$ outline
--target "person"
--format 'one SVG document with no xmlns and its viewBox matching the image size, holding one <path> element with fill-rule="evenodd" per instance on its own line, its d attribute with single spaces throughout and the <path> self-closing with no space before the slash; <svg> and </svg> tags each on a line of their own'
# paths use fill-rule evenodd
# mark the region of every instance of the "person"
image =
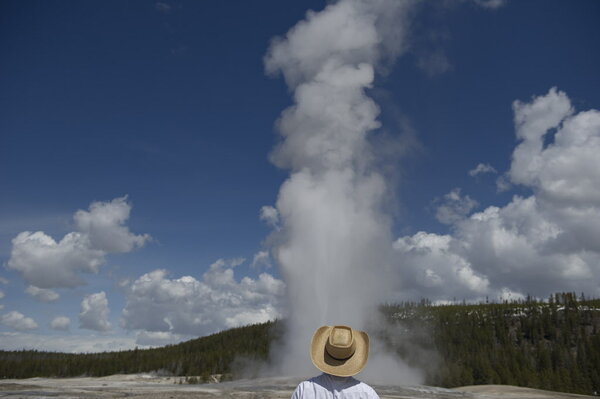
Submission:
<svg viewBox="0 0 600 399">
<path fill-rule="evenodd" d="M 379 399 L 378 395 L 372 387 L 354 378 L 365 366 L 368 360 L 369 340 L 367 333 L 353 329 L 347 326 L 339 325 L 335 326 L 323 326 L 317 329 L 312 338 L 310 352 L 312 364 L 324 373 L 299 384 L 292 395 L 292 399 Z"/>
</svg>

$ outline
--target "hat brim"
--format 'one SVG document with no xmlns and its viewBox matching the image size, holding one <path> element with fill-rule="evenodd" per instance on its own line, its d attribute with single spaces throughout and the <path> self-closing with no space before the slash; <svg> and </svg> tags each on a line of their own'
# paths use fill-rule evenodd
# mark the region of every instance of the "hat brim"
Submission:
<svg viewBox="0 0 600 399">
<path fill-rule="evenodd" d="M 365 366 L 368 360 L 369 342 L 369 338 L 367 334 L 361 331 L 352 330 L 353 336 L 356 343 L 355 353 L 349 358 L 344 360 L 339 360 L 332 357 L 326 351 L 325 346 L 333 326 L 323 326 L 318 329 L 313 336 L 311 344 L 311 359 L 314 365 L 321 371 L 335 376 L 346 377 L 352 376 L 360 372 Z"/>
</svg>

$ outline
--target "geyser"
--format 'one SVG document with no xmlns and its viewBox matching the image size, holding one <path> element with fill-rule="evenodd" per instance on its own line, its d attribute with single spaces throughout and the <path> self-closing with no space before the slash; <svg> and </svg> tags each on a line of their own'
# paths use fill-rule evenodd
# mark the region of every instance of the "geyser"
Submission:
<svg viewBox="0 0 600 399">
<path fill-rule="evenodd" d="M 308 354 L 311 335 L 319 325 L 345 324 L 367 331 L 372 331 L 372 324 L 377 318 L 377 307 L 393 289 L 396 272 L 391 271 L 392 255 L 391 216 L 385 211 L 384 203 L 389 194 L 389 183 L 375 165 L 377 154 L 370 142 L 370 135 L 381 126 L 378 121 L 379 107 L 368 95 L 367 90 L 372 87 L 376 73 L 400 55 L 405 45 L 406 14 L 412 3 L 398 0 L 343 0 L 329 5 L 320 12 L 310 12 L 283 37 L 274 39 L 265 58 L 266 71 L 270 74 L 281 73 L 293 94 L 294 104 L 283 111 L 277 125 L 281 140 L 270 156 L 274 165 L 290 170 L 290 175 L 280 189 L 276 205 L 280 224 L 270 237 L 271 249 L 287 285 L 288 300 L 287 325 L 284 348 L 272 351 L 283 356 L 278 361 L 277 372 L 289 375 L 309 375 L 314 373 Z M 411 370 L 398 359 L 386 354 L 384 346 L 376 341 L 372 344 L 369 363 L 364 373 L 371 382 L 421 382 L 418 373 Z"/>
</svg>

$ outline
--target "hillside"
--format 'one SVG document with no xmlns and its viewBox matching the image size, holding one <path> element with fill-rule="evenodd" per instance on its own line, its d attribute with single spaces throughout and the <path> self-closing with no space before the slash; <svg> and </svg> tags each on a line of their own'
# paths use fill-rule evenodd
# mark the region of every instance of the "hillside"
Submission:
<svg viewBox="0 0 600 399">
<path fill-rule="evenodd" d="M 160 374 L 180 376 L 201 376 L 207 380 L 209 375 L 230 373 L 230 366 L 235 359 L 243 357 L 247 359 L 262 360 L 266 359 L 271 341 L 277 333 L 276 322 L 266 323 L 236 328 L 177 344 L 159 348 L 85 354 L 73 354 L 33 351 L 0 351 L 0 378 L 101 376 L 147 372 L 156 372 Z"/>
<path fill-rule="evenodd" d="M 427 372 L 426 384 L 448 387 L 487 384 L 503 384 L 592 395 L 600 390 L 600 300 L 577 299 L 576 295 L 568 293 L 553 295 L 546 303 L 531 299 L 499 304 L 457 305 L 433 306 L 425 301 L 419 304 L 386 305 L 381 310 L 396 327 L 379 333 L 411 364 Z"/>
<path fill-rule="evenodd" d="M 434 306 L 426 301 L 382 306 L 381 311 L 389 322 L 386 328 L 370 332 L 381 338 L 411 365 L 426 370 L 426 385 L 449 387 L 484 384 L 504 384 L 590 395 L 600 391 L 600 300 L 579 299 L 573 294 L 556 294 L 544 303 L 534 300 L 494 303 Z M 278 322 L 270 322 L 228 330 L 217 334 L 161 348 L 92 354 L 69 354 L 32 351 L 0 351 L 0 376 L 4 378 L 96 376 L 150 372 L 181 376 L 201 376 L 200 380 L 207 380 L 210 374 L 224 374 L 231 379 L 236 377 L 232 362 L 240 360 L 267 360 L 270 342 L 279 335 Z"/>
</svg>

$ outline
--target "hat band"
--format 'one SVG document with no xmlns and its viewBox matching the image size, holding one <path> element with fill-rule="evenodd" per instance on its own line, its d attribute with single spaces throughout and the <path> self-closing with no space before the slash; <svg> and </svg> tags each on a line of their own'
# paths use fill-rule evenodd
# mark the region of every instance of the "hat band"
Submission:
<svg viewBox="0 0 600 399">
<path fill-rule="evenodd" d="M 356 345 L 354 341 L 349 347 L 337 347 L 333 345 L 326 341 L 325 348 L 326 352 L 333 358 L 337 360 L 346 360 L 354 355 L 356 349 Z"/>
</svg>

